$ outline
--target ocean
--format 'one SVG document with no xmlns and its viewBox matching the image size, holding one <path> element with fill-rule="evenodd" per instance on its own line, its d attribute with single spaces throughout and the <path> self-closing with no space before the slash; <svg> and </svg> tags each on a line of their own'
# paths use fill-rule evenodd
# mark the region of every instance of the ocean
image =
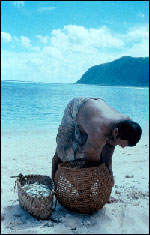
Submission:
<svg viewBox="0 0 150 235">
<path fill-rule="evenodd" d="M 110 105 L 121 113 L 128 115 L 134 121 L 138 122 L 141 126 L 143 130 L 143 134 L 148 134 L 149 126 L 149 88 L 135 87 L 125 87 L 103 86 L 80 84 L 66 84 L 21 82 L 17 81 L 1 81 L 1 133 L 6 134 L 10 132 L 17 133 L 35 133 L 44 131 L 52 135 L 56 135 L 59 124 L 60 126 L 61 119 L 63 115 L 65 107 L 70 100 L 76 97 L 101 97 Z"/>
</svg>

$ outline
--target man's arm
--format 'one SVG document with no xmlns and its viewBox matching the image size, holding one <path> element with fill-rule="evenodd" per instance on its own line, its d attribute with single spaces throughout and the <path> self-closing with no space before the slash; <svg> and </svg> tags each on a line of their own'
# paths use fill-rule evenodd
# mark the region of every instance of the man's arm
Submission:
<svg viewBox="0 0 150 235">
<path fill-rule="evenodd" d="M 112 156 L 115 149 L 115 147 L 109 144 L 107 144 L 103 147 L 101 155 L 103 160 L 104 160 L 104 161 L 110 172 L 112 172 Z"/>
<path fill-rule="evenodd" d="M 113 178 L 113 187 L 115 183 L 113 175 L 112 166 L 112 156 L 115 149 L 115 147 L 109 144 L 106 144 L 103 148 L 101 155 L 102 158 L 110 172 Z"/>
<path fill-rule="evenodd" d="M 83 149 L 84 155 L 85 158 L 90 161 L 100 161 L 100 158 L 102 150 L 106 143 L 103 137 L 98 133 L 93 133 L 95 134 L 89 134 L 88 137 L 87 141 Z"/>
<path fill-rule="evenodd" d="M 98 161 L 100 160 L 100 156 L 103 148 L 106 143 L 106 139 L 105 134 L 106 131 L 104 127 L 104 123 L 102 122 L 98 111 L 94 109 L 94 111 L 92 105 L 89 105 L 88 107 L 88 101 L 86 104 L 81 107 L 77 120 L 78 123 L 82 128 L 88 136 L 88 138 L 84 147 L 82 151 L 83 157 L 89 160 L 90 161 Z"/>
<path fill-rule="evenodd" d="M 54 156 L 52 159 L 52 178 L 54 182 L 55 178 L 55 174 L 58 169 L 58 164 L 63 162 L 58 158 L 58 154 L 56 152 Z"/>
</svg>

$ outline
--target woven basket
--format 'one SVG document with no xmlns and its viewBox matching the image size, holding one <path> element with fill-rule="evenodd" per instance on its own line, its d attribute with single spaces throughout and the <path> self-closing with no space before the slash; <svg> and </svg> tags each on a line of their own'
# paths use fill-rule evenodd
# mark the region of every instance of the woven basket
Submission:
<svg viewBox="0 0 150 235">
<path fill-rule="evenodd" d="M 58 201 L 66 208 L 76 212 L 90 214 L 102 208 L 107 202 L 111 193 L 112 189 L 113 182 L 112 177 L 108 169 L 104 163 L 99 165 L 92 163 L 90 163 L 90 166 L 86 163 L 84 159 L 78 159 L 71 162 L 65 162 L 60 164 L 57 171 L 55 175 L 55 195 Z"/>
<path fill-rule="evenodd" d="M 52 179 L 48 176 L 38 175 L 28 175 L 24 176 L 21 174 L 19 174 L 19 176 L 16 181 L 17 185 L 18 192 L 19 204 L 33 216 L 37 218 L 38 219 L 45 220 L 43 219 L 48 219 L 52 213 L 53 193 L 54 195 L 53 188 L 54 187 Z M 46 197 L 40 197 L 32 196 L 25 191 L 22 187 L 23 186 L 26 184 L 32 184 L 34 183 L 37 182 L 40 184 L 48 186 L 48 187 L 50 190 L 50 192 L 48 196 Z"/>
</svg>

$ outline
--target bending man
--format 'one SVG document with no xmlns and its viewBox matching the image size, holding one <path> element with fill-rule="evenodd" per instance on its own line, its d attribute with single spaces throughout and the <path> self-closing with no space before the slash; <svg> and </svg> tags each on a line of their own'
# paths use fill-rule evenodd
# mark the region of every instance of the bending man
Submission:
<svg viewBox="0 0 150 235">
<path fill-rule="evenodd" d="M 105 162 L 105 163 L 112 175 L 112 157 L 115 147 L 115 146 L 119 145 L 123 148 L 127 146 L 135 146 L 141 138 L 142 130 L 139 124 L 133 121 L 127 116 L 120 113 L 108 105 L 103 99 L 99 98 L 88 98 L 78 97 L 80 98 L 75 98 L 69 102 L 64 112 L 64 115 L 62 119 L 61 124 L 58 129 L 57 139 L 56 137 L 57 146 L 55 155 L 52 160 L 52 179 L 54 180 L 55 173 L 58 168 L 58 164 L 62 162 L 74 160 L 80 158 L 85 158 L 89 161 Z"/>
</svg>

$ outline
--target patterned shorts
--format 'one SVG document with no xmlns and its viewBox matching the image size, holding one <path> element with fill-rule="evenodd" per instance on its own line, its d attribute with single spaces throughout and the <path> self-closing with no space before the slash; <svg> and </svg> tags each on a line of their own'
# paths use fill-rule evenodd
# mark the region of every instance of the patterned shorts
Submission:
<svg viewBox="0 0 150 235">
<path fill-rule="evenodd" d="M 64 112 L 64 115 L 62 119 L 61 124 L 58 129 L 58 133 L 56 139 L 57 144 L 56 153 L 58 154 L 58 158 L 62 161 L 64 162 L 66 161 L 70 161 L 74 160 L 78 158 L 82 158 L 83 156 L 82 149 L 86 142 L 88 137 L 88 135 L 80 131 L 76 120 L 76 117 L 81 107 L 86 101 L 90 99 L 91 98 L 86 98 L 83 97 L 79 98 L 75 98 L 69 102 Z M 81 153 L 77 155 L 79 156 L 77 157 L 75 153 Z"/>
</svg>

